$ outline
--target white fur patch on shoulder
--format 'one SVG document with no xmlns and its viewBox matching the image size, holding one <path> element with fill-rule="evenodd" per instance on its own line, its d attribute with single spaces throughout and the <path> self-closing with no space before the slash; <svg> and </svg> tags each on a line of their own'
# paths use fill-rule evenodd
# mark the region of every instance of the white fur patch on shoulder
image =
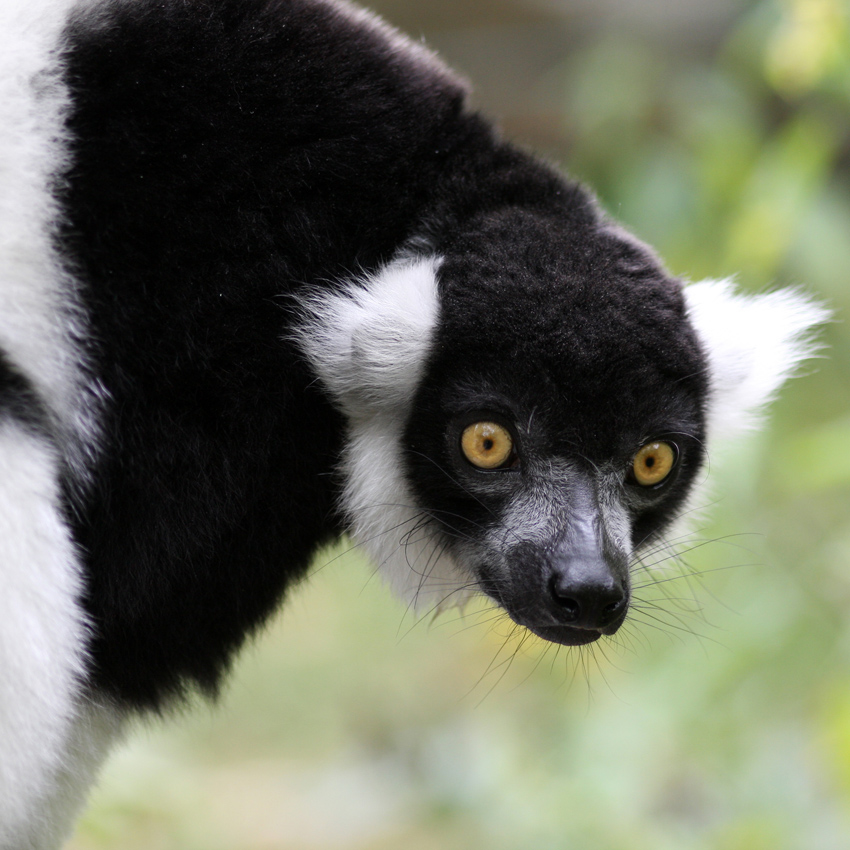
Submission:
<svg viewBox="0 0 850 850">
<path fill-rule="evenodd" d="M 438 528 L 415 503 L 403 472 L 401 437 L 415 393 L 422 376 L 439 315 L 439 299 L 436 280 L 439 259 L 430 257 L 393 262 L 371 277 L 352 282 L 339 291 L 316 293 L 303 302 L 304 319 L 296 338 L 323 385 L 348 418 L 348 433 L 341 466 L 345 482 L 342 503 L 353 539 L 365 548 L 395 592 L 416 608 L 435 608 L 446 600 L 451 604 L 460 601 L 469 582 L 444 550 L 444 541 Z"/>
<path fill-rule="evenodd" d="M 56 254 L 53 242 L 60 213 L 51 188 L 53 179 L 68 165 L 63 120 L 69 105 L 58 53 L 62 31 L 72 7 L 84 5 L 69 0 L 1 0 L 0 5 L 0 347 L 37 390 L 54 420 L 53 426 L 72 467 L 82 479 L 95 442 L 95 403 L 101 391 L 87 380 L 84 359 L 77 341 L 86 337 L 86 321 L 77 296 L 76 284 Z"/>
<path fill-rule="evenodd" d="M 296 336 L 301 348 L 328 391 L 349 417 L 358 418 L 371 415 L 377 409 L 405 410 L 420 379 L 428 351 L 439 310 L 436 278 L 437 258 L 397 261 L 386 266 L 371 277 L 353 281 L 340 290 L 318 292 L 302 301 L 303 320 Z"/>
<path fill-rule="evenodd" d="M 53 791 L 77 714 L 77 696 L 84 673 L 84 660 L 87 632 L 79 600 L 81 588 L 77 556 L 61 514 L 56 457 L 50 447 L 9 420 L 0 421 L 0 848 L 39 847 L 43 845 L 17 841 L 44 816 L 44 801 Z"/>
<path fill-rule="evenodd" d="M 711 397 L 708 412 L 710 434 L 725 437 L 757 424 L 762 410 L 773 398 L 785 380 L 794 374 L 800 363 L 818 350 L 813 336 L 817 326 L 829 319 L 829 312 L 803 293 L 790 289 L 752 295 L 736 292 L 731 280 L 709 281 L 686 285 L 684 292 L 688 307 L 688 314 L 709 359 Z"/>
</svg>

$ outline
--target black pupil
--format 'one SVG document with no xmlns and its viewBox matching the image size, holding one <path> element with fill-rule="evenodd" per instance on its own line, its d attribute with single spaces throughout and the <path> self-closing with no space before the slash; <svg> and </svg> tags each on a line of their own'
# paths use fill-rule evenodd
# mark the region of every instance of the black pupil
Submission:
<svg viewBox="0 0 850 850">
<path fill-rule="evenodd" d="M 653 467 L 655 464 L 655 460 L 656 460 L 654 456 L 649 456 L 645 458 L 645 465 L 649 468 Z"/>
<path fill-rule="evenodd" d="M 485 452 L 488 452 L 493 449 L 494 445 L 493 439 L 489 438 L 485 438 L 483 442 L 483 447 Z"/>
</svg>

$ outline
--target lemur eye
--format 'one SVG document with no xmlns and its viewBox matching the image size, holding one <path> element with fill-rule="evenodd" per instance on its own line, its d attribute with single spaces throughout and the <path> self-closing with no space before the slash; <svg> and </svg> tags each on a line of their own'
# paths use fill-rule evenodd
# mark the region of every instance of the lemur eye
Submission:
<svg viewBox="0 0 850 850">
<path fill-rule="evenodd" d="M 482 469 L 494 469 L 505 466 L 513 457 L 513 441 L 509 432 L 502 426 L 493 422 L 484 421 L 471 424 L 465 428 L 461 436 L 461 448 L 466 458 L 475 466 Z"/>
<path fill-rule="evenodd" d="M 647 487 L 659 484 L 668 477 L 677 459 L 677 452 L 675 446 L 666 442 L 659 441 L 645 444 L 634 456 L 632 467 L 632 473 L 637 484 Z"/>
</svg>

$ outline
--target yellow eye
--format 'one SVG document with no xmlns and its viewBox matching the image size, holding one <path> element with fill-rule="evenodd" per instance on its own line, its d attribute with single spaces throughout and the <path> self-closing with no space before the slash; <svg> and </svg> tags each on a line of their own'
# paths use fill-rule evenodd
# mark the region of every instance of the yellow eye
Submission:
<svg viewBox="0 0 850 850">
<path fill-rule="evenodd" d="M 661 483 L 670 473 L 676 461 L 676 450 L 671 444 L 664 442 L 652 442 L 643 446 L 634 457 L 632 469 L 636 482 L 642 486 L 651 486 Z"/>
<path fill-rule="evenodd" d="M 461 437 L 461 448 L 467 459 L 475 466 L 484 469 L 494 469 L 502 466 L 511 458 L 513 451 L 513 443 L 510 433 L 502 426 L 493 422 L 477 422 L 465 428 Z"/>
</svg>

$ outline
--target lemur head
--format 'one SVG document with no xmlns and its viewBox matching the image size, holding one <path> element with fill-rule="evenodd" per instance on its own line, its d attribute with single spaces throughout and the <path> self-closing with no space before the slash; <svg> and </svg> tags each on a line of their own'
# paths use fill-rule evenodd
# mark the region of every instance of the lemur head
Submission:
<svg viewBox="0 0 850 850">
<path fill-rule="evenodd" d="M 737 296 L 729 283 L 709 282 L 686 287 L 668 275 L 648 248 L 603 218 L 566 229 L 558 218 L 508 207 L 470 222 L 435 253 L 398 259 L 373 276 L 308 300 L 299 341 L 324 385 L 348 417 L 349 433 L 342 463 L 344 506 L 354 538 L 364 545 L 398 591 L 418 608 L 441 608 L 482 590 L 518 623 L 552 642 L 576 646 L 615 632 L 626 618 L 630 597 L 630 570 L 642 552 L 658 545 L 704 479 L 708 438 L 746 425 L 807 353 L 806 333 L 824 315 L 798 293 Z"/>
</svg>

